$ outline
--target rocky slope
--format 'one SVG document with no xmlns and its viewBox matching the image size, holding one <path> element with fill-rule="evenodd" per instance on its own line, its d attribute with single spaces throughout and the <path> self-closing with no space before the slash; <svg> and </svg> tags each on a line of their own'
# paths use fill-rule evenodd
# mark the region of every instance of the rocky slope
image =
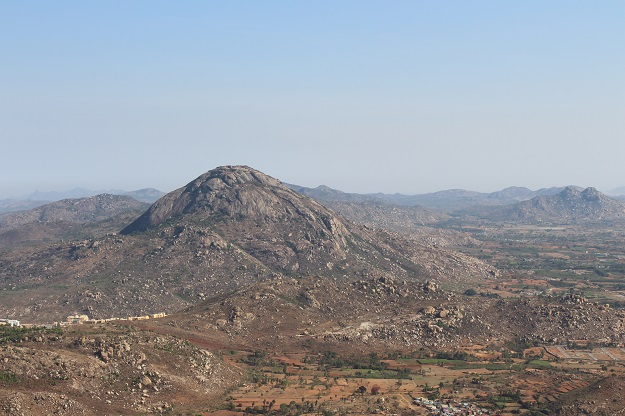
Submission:
<svg viewBox="0 0 625 416">
<path fill-rule="evenodd" d="M 218 400 L 227 388 L 237 384 L 242 378 L 242 373 L 212 353 L 175 337 L 143 331 L 131 331 L 121 326 L 85 326 L 63 331 L 36 329 L 17 331 L 8 343 L 4 338 L 0 343 L 0 414 L 15 416 L 46 415 L 84 415 L 107 414 L 124 415 L 184 413 L 188 408 L 196 408 Z"/>
<path fill-rule="evenodd" d="M 171 312 L 211 296 L 225 294 L 253 283 L 282 277 L 325 276 L 348 280 L 368 276 L 386 275 L 413 281 L 433 280 L 462 290 L 478 281 L 495 277 L 497 273 L 493 268 L 473 258 L 425 244 L 416 243 L 401 235 L 351 224 L 316 202 L 287 188 L 277 180 L 248 167 L 230 166 L 215 169 L 160 199 L 119 235 L 111 235 L 51 246 L 42 250 L 21 250 L 0 257 L 0 284 L 10 289 L 0 293 L 0 315 L 39 321 L 62 319 L 72 312 L 83 312 L 95 317 L 136 315 L 160 311 Z"/>
<path fill-rule="evenodd" d="M 592 303 L 576 295 L 547 298 L 498 299 L 493 297 L 459 295 L 443 290 L 433 282 L 420 283 L 394 279 L 386 276 L 345 282 L 328 278 L 285 279 L 255 285 L 230 296 L 212 299 L 191 309 L 185 313 L 171 318 L 179 328 L 207 333 L 221 332 L 234 342 L 259 346 L 269 349 L 280 348 L 334 348 L 338 350 L 367 349 L 374 351 L 423 347 L 434 348 L 448 348 L 468 345 L 493 343 L 503 345 L 520 339 L 541 344 L 562 344 L 569 340 L 588 339 L 598 343 L 617 343 L 625 341 L 625 312 Z"/>
</svg>

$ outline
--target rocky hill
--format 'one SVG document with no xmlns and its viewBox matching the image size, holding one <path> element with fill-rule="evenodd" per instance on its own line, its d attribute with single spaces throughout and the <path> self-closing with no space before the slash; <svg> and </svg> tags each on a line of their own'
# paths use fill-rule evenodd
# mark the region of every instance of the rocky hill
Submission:
<svg viewBox="0 0 625 416">
<path fill-rule="evenodd" d="M 591 187 L 580 191 L 574 187 L 567 187 L 558 194 L 551 196 L 539 196 L 527 201 L 520 202 L 511 206 L 484 211 L 480 215 L 484 218 L 502 221 L 563 224 L 577 222 L 591 222 L 625 220 L 625 204 L 620 201 L 610 198 Z"/>
<path fill-rule="evenodd" d="M 44 249 L 14 251 L 0 258 L 1 284 L 12 290 L 0 293 L 0 315 L 40 321 L 63 319 L 69 312 L 82 311 L 94 317 L 137 315 L 157 311 L 172 312 L 211 296 L 225 294 L 256 282 L 291 276 L 324 276 L 348 280 L 369 276 L 391 276 L 412 281 L 431 280 L 460 289 L 473 285 L 475 281 L 492 278 L 498 273 L 493 268 L 471 257 L 425 244 L 420 244 L 398 234 L 359 226 L 343 219 L 318 203 L 284 186 L 280 181 L 245 166 L 226 166 L 210 171 L 183 187 L 164 196 L 135 221 L 123 229 L 121 235 L 108 235 L 83 241 L 52 245 Z"/>
<path fill-rule="evenodd" d="M 274 396 L 261 389 L 259 377 L 277 389 L 288 386 L 287 374 L 304 375 L 307 359 L 328 352 L 340 353 L 345 357 L 384 352 L 424 352 L 458 352 L 458 348 L 483 347 L 490 366 L 503 366 L 495 388 L 517 391 L 513 367 L 524 373 L 548 372 L 556 377 L 569 377 L 568 364 L 560 374 L 528 356 L 508 362 L 505 353 L 523 354 L 527 347 L 558 346 L 589 340 L 603 347 L 625 343 L 625 311 L 609 305 L 591 302 L 574 291 L 539 296 L 503 298 L 479 288 L 480 283 L 499 278 L 497 270 L 474 258 L 429 244 L 423 244 L 389 229 L 407 224 L 419 228 L 433 214 L 408 207 L 398 208 L 383 203 L 334 201 L 341 214 L 289 188 L 276 179 L 246 166 L 221 166 L 163 197 L 117 232 L 38 247 L 24 246 L 0 254 L 0 317 L 38 323 L 65 320 L 69 314 L 84 313 L 93 318 L 129 317 L 167 311 L 168 317 L 91 323 L 60 328 L 0 328 L 0 413 L 13 415 L 46 414 L 192 414 L 214 410 L 225 416 L 243 408 L 226 410 L 225 400 L 236 388 L 256 393 L 272 405 L 272 397 L 303 402 L 302 389 L 292 396 L 284 388 Z M 596 384 L 550 405 L 562 414 L 616 412 L 623 403 L 610 398 L 623 388 L 621 376 L 602 381 L 606 393 Z M 40 224 L 61 227 L 71 220 L 81 228 L 116 220 L 127 211 L 107 218 L 97 206 L 116 212 L 110 195 L 104 198 L 109 203 L 87 203 L 92 216 L 70 209 L 41 211 L 37 221 L 18 225 L 13 231 Z M 595 190 L 566 189 L 558 200 L 540 206 L 570 209 L 576 213 L 592 203 L 607 209 L 613 204 Z M 267 351 L 283 354 L 291 362 L 302 359 L 302 367 L 267 361 L 268 378 L 250 359 Z M 476 387 L 491 368 L 466 360 L 460 371 L 477 375 L 468 385 Z M 419 360 L 409 374 L 423 383 L 425 363 Z M 374 400 L 354 391 L 364 381 L 355 381 L 348 400 Z M 310 380 L 336 378 L 328 367 Z M 600 363 L 593 362 L 583 373 L 597 372 Z M 63 212 L 67 221 L 59 221 L 56 212 Z M 314 390 L 318 381 L 311 382 L 305 390 Z M 356 224 L 346 215 L 367 225 Z"/>
</svg>

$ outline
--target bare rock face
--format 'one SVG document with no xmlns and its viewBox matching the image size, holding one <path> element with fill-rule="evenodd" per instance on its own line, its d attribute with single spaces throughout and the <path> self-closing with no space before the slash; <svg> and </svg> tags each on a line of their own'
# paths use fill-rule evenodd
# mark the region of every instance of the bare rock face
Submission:
<svg viewBox="0 0 625 416">
<path fill-rule="evenodd" d="M 238 247 L 276 268 L 288 272 L 309 272 L 317 269 L 323 257 L 324 264 L 344 258 L 350 234 L 343 223 L 331 211 L 314 201 L 286 187 L 278 180 L 246 166 L 223 166 L 207 172 L 185 186 L 164 196 L 139 218 L 123 230 L 122 234 L 138 233 L 172 224 L 188 226 L 194 224 L 213 230 Z"/>
</svg>

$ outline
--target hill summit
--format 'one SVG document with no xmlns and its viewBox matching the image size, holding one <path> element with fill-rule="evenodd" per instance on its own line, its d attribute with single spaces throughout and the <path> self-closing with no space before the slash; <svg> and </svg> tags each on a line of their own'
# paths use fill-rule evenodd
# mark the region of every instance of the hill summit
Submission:
<svg viewBox="0 0 625 416">
<path fill-rule="evenodd" d="M 319 222 L 318 226 L 332 233 L 345 232 L 339 221 L 334 221 L 332 213 L 324 207 L 284 186 L 280 181 L 252 168 L 245 166 L 222 166 L 205 173 L 186 185 L 164 196 L 155 203 L 139 218 L 123 230 L 122 235 L 154 228 L 168 221 L 175 221 L 187 217 L 200 217 L 204 219 L 221 220 L 225 219 L 238 220 L 250 219 L 274 222 L 285 222 L 298 219 Z"/>
</svg>

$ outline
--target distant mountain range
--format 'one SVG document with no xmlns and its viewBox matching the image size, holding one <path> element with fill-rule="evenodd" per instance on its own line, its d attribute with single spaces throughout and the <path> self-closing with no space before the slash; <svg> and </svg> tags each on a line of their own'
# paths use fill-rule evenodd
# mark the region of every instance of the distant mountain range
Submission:
<svg viewBox="0 0 625 416">
<path fill-rule="evenodd" d="M 535 191 L 521 187 L 510 187 L 493 193 L 482 193 L 457 189 L 419 195 L 387 194 L 380 193 L 363 195 L 346 193 L 324 186 L 311 188 L 289 185 L 294 190 L 317 200 L 354 221 L 392 230 L 413 230 L 419 226 L 436 224 L 449 219 L 443 213 L 464 217 L 471 216 L 487 220 L 508 222 L 564 224 L 574 222 L 586 222 L 611 221 L 624 219 L 625 205 L 622 201 L 625 197 L 611 198 L 593 188 L 583 188 L 575 186 L 544 188 Z"/>
<path fill-rule="evenodd" d="M 122 195 L 130 196 L 139 201 L 144 202 L 152 203 L 165 194 L 165 193 L 153 188 L 146 188 L 129 192 L 127 191 L 114 189 L 110 190 L 96 190 L 96 191 L 83 188 L 75 188 L 71 190 L 60 192 L 53 191 L 47 192 L 36 191 L 27 196 L 26 199 L 30 201 L 57 201 L 65 199 L 84 198 L 101 194 Z"/>
<path fill-rule="evenodd" d="M 96 191 L 83 188 L 75 188 L 71 190 L 59 192 L 55 191 L 46 192 L 36 191 L 25 197 L 20 199 L 8 199 L 0 200 L 0 214 L 28 210 L 53 202 L 69 199 L 73 199 L 86 198 L 104 194 L 129 196 L 138 201 L 151 204 L 166 193 L 153 188 L 148 188 L 132 191 L 114 190 Z"/>
<path fill-rule="evenodd" d="M 449 212 L 458 211 L 477 206 L 494 206 L 509 205 L 528 200 L 538 196 L 556 195 L 567 187 L 558 187 L 544 188 L 534 191 L 524 187 L 509 187 L 502 190 L 490 193 L 483 193 L 458 189 L 445 190 L 431 193 L 413 195 L 376 193 L 370 194 L 347 193 L 322 185 L 316 188 L 309 188 L 290 184 L 286 185 L 296 191 L 319 201 L 328 202 L 366 203 L 383 202 L 393 206 L 412 207 L 419 206 L 438 211 Z M 581 187 L 571 186 L 581 191 Z"/>
<path fill-rule="evenodd" d="M 26 242 L 36 245 L 69 239 L 75 239 L 115 232 L 140 215 L 149 207 L 149 203 L 141 202 L 129 196 L 102 194 L 90 197 L 70 199 L 52 202 L 27 210 L 0 214 L 0 249 Z"/>
<path fill-rule="evenodd" d="M 609 191 L 608 193 L 609 195 L 618 196 L 625 196 L 625 186 L 620 187 L 616 188 L 615 188 Z"/>
<path fill-rule="evenodd" d="M 427 227 L 450 219 L 449 214 L 419 206 L 401 206 L 392 204 L 372 196 L 344 192 L 322 185 L 316 188 L 308 188 L 290 184 L 284 184 L 292 189 L 304 195 L 311 197 L 349 220 L 372 227 L 400 232 L 418 238 L 422 241 L 428 241 L 443 246 L 452 242 L 457 245 L 461 245 L 467 242 L 467 236 L 456 233 L 448 230 L 444 232 L 437 228 Z"/>
<path fill-rule="evenodd" d="M 137 200 L 129 196 L 105 194 L 82 198 L 66 199 L 59 201 L 48 203 L 30 210 L 8 213 L 0 215 L 0 230 L 3 229 L 15 228 L 28 223 L 35 222 L 57 222 L 80 223 L 92 222 L 108 218 L 126 211 L 137 210 L 143 211 L 148 208 L 149 204 Z"/>
<path fill-rule="evenodd" d="M 558 217 L 555 211 L 559 207 L 564 209 L 565 205 L 555 203 L 550 213 L 534 213 L 523 204 L 515 205 L 529 200 L 538 205 L 550 205 L 545 198 L 534 201 L 537 197 L 548 197 L 558 195 L 564 191 L 570 192 L 574 190 L 580 193 L 585 189 L 577 186 L 542 188 L 534 191 L 524 187 L 509 187 L 499 191 L 486 193 L 456 189 L 413 195 L 376 193 L 370 194 L 347 193 L 322 185 L 315 188 L 311 188 L 285 183 L 284 186 L 320 202 L 348 218 L 357 222 L 393 230 L 413 229 L 425 225 L 438 223 L 447 219 L 446 214 L 459 215 L 473 215 L 483 218 L 516 221 L 556 221 Z M 0 200 L 0 213 L 29 210 L 43 205 L 51 201 L 90 197 L 99 193 L 82 187 L 63 192 L 34 192 L 24 200 Z M 152 187 L 129 192 L 111 189 L 110 194 L 129 196 L 141 202 L 153 203 L 166 194 Z M 612 189 L 609 197 L 595 190 L 601 197 L 602 201 L 625 201 L 625 195 L 616 195 L 625 191 L 625 187 Z M 610 214 L 595 207 L 587 210 L 601 216 L 596 219 L 620 218 L 618 214 Z M 563 212 L 560 221 L 566 221 L 579 217 L 570 212 Z M 496 207 L 508 207 L 500 209 Z"/>
<path fill-rule="evenodd" d="M 5 199 L 0 201 L 0 214 L 19 211 L 29 210 L 45 204 L 49 201 L 39 201 L 23 200 Z"/>
<path fill-rule="evenodd" d="M 284 183 L 285 186 L 301 194 L 309 197 L 318 201 L 344 202 L 355 203 L 370 202 L 375 201 L 379 202 L 381 199 L 372 196 L 354 193 L 348 193 L 331 188 L 325 185 L 321 185 L 315 188 L 310 188 L 292 184 Z"/>
<path fill-rule="evenodd" d="M 544 188 L 534 191 L 524 187 L 509 187 L 502 190 L 490 193 L 484 193 L 459 189 L 445 190 L 436 192 L 417 195 L 389 194 L 378 193 L 369 195 L 393 204 L 400 205 L 421 205 L 428 208 L 446 212 L 451 212 L 460 210 L 475 206 L 485 206 L 508 205 L 527 200 L 542 195 L 554 195 L 566 188 L 560 187 Z M 583 188 L 574 187 L 581 190 Z"/>
</svg>

